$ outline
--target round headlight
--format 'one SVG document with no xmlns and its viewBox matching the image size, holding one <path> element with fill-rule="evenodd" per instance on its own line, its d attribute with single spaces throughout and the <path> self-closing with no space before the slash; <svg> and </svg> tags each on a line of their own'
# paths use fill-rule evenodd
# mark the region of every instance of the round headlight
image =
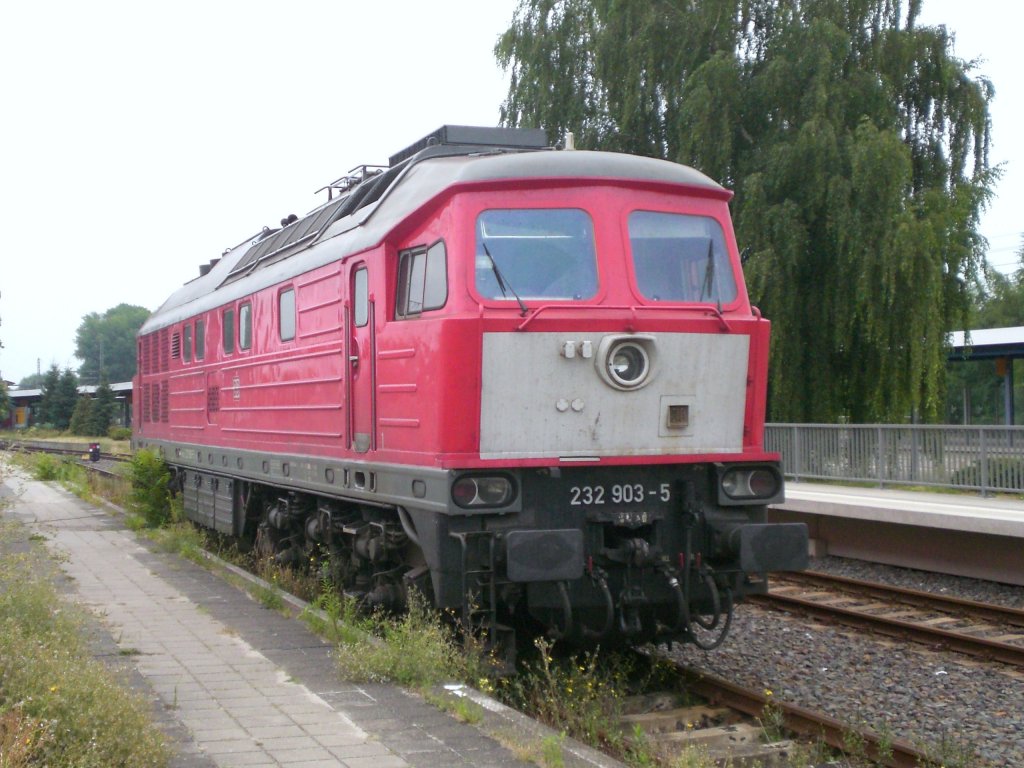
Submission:
<svg viewBox="0 0 1024 768">
<path fill-rule="evenodd" d="M 624 387 L 636 387 L 643 383 L 650 371 L 650 363 L 648 355 L 644 348 L 639 344 L 631 341 L 625 341 L 617 344 L 610 349 L 607 358 L 607 368 L 610 378 L 615 382 Z"/>
<path fill-rule="evenodd" d="M 481 507 L 497 507 L 504 506 L 512 501 L 514 494 L 514 487 L 510 479 L 504 476 L 464 476 L 455 481 L 451 490 L 452 497 L 457 505 L 464 508 Z"/>
<path fill-rule="evenodd" d="M 775 495 L 778 491 L 778 481 L 775 474 L 770 471 L 761 469 L 752 471 L 749 478 L 749 487 L 752 495 L 758 498 L 769 498 Z"/>
<path fill-rule="evenodd" d="M 749 495 L 748 491 L 744 486 L 745 474 L 734 470 L 725 474 L 721 481 L 721 485 L 724 492 L 730 497 L 734 498 Z"/>
<path fill-rule="evenodd" d="M 756 468 L 738 468 L 727 471 L 721 478 L 721 489 L 730 499 L 769 499 L 777 494 L 779 490 L 779 481 L 777 476 L 772 470 Z"/>
</svg>

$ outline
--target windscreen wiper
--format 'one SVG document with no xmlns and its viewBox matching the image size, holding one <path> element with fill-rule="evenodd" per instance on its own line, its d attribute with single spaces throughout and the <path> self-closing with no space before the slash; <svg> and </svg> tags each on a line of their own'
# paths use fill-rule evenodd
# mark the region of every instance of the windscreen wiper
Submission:
<svg viewBox="0 0 1024 768">
<path fill-rule="evenodd" d="M 709 243 L 706 266 L 703 285 L 701 291 L 701 299 L 705 298 L 705 294 L 708 299 L 712 298 L 712 292 L 714 290 L 717 312 L 720 316 L 722 310 L 721 301 L 715 274 L 714 245 L 713 240 L 709 237 Z"/>
<path fill-rule="evenodd" d="M 503 275 L 496 263 L 487 246 L 486 242 L 482 242 L 483 249 L 489 260 L 491 267 L 503 296 L 507 298 L 508 292 L 511 292 L 518 304 L 521 310 L 521 316 L 525 317 L 528 312 L 527 308 L 524 303 L 511 285 Z"/>
</svg>

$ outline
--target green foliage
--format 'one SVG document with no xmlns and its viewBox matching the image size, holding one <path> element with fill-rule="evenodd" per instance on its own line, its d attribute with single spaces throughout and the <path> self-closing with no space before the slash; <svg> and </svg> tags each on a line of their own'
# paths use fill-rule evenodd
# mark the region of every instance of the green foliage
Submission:
<svg viewBox="0 0 1024 768">
<path fill-rule="evenodd" d="M 978 746 L 972 743 L 968 735 L 943 733 L 937 744 L 917 745 L 925 754 L 925 759 L 922 764 L 922 768 L 974 768 L 982 764 L 980 760 Z"/>
<path fill-rule="evenodd" d="M 67 429 L 78 398 L 78 378 L 70 368 L 66 368 L 61 375 L 57 389 L 54 409 L 54 423 L 58 429 Z"/>
<path fill-rule="evenodd" d="M 10 403 L 6 383 L 0 379 L 0 420 L 5 419 L 9 413 Z"/>
<path fill-rule="evenodd" d="M 1004 380 L 994 360 L 972 360 L 969 350 L 964 360 L 950 366 L 947 373 L 947 401 L 946 418 L 949 423 L 986 424 L 1005 424 L 1004 393 Z M 968 325 L 971 330 L 1024 326 L 1024 246 L 1017 251 L 1019 266 L 1013 274 L 1005 275 L 990 267 L 985 270 L 984 280 L 978 282 L 974 288 L 975 313 Z M 1020 362 L 1009 360 L 1014 367 L 1014 402 L 1024 402 L 1024 378 Z M 1017 408 L 1015 424 L 1024 424 L 1024 411 Z"/>
<path fill-rule="evenodd" d="M 464 696 L 453 693 L 446 692 L 442 694 L 428 691 L 424 694 L 425 699 L 434 706 L 447 712 L 461 722 L 472 724 L 479 724 L 483 719 L 483 709 L 477 704 Z"/>
<path fill-rule="evenodd" d="M 21 379 L 18 383 L 18 389 L 41 389 L 45 380 L 45 374 L 39 373 L 35 373 Z"/>
<path fill-rule="evenodd" d="M 769 689 L 765 693 L 767 700 L 758 719 L 766 742 L 771 743 L 783 740 L 786 735 L 786 726 L 785 713 L 776 700 L 772 698 L 772 693 Z"/>
<path fill-rule="evenodd" d="M 950 483 L 955 486 L 962 486 L 972 488 L 982 487 L 983 478 L 987 489 L 993 489 L 1006 488 L 1010 490 L 1019 487 L 1019 483 L 1024 476 L 1024 459 L 1012 457 L 993 457 L 988 459 L 984 477 L 980 461 L 975 461 L 953 472 L 950 477 Z"/>
<path fill-rule="evenodd" d="M 208 538 L 205 530 L 194 525 L 189 521 L 180 519 L 180 509 L 176 509 L 177 499 L 172 502 L 171 522 L 159 528 L 146 527 L 146 521 L 139 516 L 131 516 L 126 521 L 134 530 L 142 532 L 156 544 L 163 551 L 175 553 L 191 561 L 203 565 L 207 564 L 203 553 L 208 548 Z"/>
<path fill-rule="evenodd" d="M 106 667 L 92 656 L 83 632 L 83 620 L 74 608 L 63 604 L 50 583 L 40 563 L 28 561 L 34 555 L 6 555 L 0 559 L 0 765 L 13 768 L 47 765 L 56 768 L 107 768 L 111 766 L 166 766 L 169 754 L 158 731 L 148 718 L 149 704 L 118 685 Z"/>
<path fill-rule="evenodd" d="M 800 0 L 521 0 L 511 25 L 496 45 L 495 56 L 512 77 L 501 117 L 505 125 L 540 125 L 554 138 L 573 130 L 580 148 L 616 150 L 666 158 L 695 166 L 737 191 L 733 208 L 739 242 L 751 252 L 747 273 L 750 296 L 773 322 L 770 417 L 784 421 L 902 421 L 913 409 L 925 419 L 938 417 L 945 394 L 946 332 L 965 325 L 973 286 L 984 262 L 984 242 L 977 232 L 978 219 L 998 172 L 988 164 L 990 83 L 954 55 L 952 38 L 945 28 L 918 26 L 919 0 L 841 3 Z"/>
<path fill-rule="evenodd" d="M 988 328 L 1024 326 L 1024 244 L 1017 250 L 1018 266 L 1012 275 L 1005 275 L 994 269 L 988 268 L 985 273 L 984 290 L 977 300 L 977 313 L 972 322 L 972 328 Z"/>
<path fill-rule="evenodd" d="M 115 407 L 115 397 L 105 369 L 101 373 L 100 382 L 95 392 L 90 423 L 91 434 L 99 436 L 106 435 L 112 421 Z"/>
<path fill-rule="evenodd" d="M 453 631 L 416 591 L 410 592 L 408 612 L 397 618 L 379 613 L 369 619 L 355 621 L 337 649 L 335 656 L 342 675 L 345 679 L 355 681 L 393 682 L 416 689 L 424 689 L 443 683 L 456 681 L 475 682 L 491 671 L 490 661 L 472 641 L 460 642 Z M 375 641 L 372 635 L 379 637 L 381 641 Z"/>
<path fill-rule="evenodd" d="M 542 638 L 534 642 L 540 654 L 534 662 L 525 664 L 522 673 L 515 677 L 501 680 L 498 691 L 502 698 L 516 708 L 529 712 L 542 722 L 559 731 L 564 732 L 593 746 L 622 754 L 626 748 L 625 739 L 619 724 L 629 671 L 625 662 L 611 655 L 603 659 L 596 653 L 560 660 L 553 657 L 551 644 Z"/>
<path fill-rule="evenodd" d="M 163 526 L 172 519 L 171 494 L 168 486 L 171 478 L 169 469 L 162 459 L 153 451 L 147 449 L 138 451 L 133 455 L 128 473 L 131 489 L 129 504 L 131 511 L 141 516 L 149 527 L 153 528 Z"/>
<path fill-rule="evenodd" d="M 541 765 L 545 768 L 564 768 L 564 764 L 563 748 L 565 737 L 564 733 L 545 737 L 542 741 L 540 747 L 540 755 Z"/>
<path fill-rule="evenodd" d="M 135 335 L 151 312 L 143 307 L 122 303 L 100 314 L 93 312 L 84 316 L 75 336 L 76 346 L 75 356 L 84 362 L 79 370 L 81 378 L 88 383 L 99 383 L 101 372 L 105 371 L 111 380 L 117 382 L 130 380 L 135 375 L 136 357 Z"/>
<path fill-rule="evenodd" d="M 57 401 L 57 393 L 59 386 L 61 373 L 58 365 L 54 364 L 47 370 L 40 387 L 42 394 L 38 414 L 38 423 L 52 426 L 56 423 L 54 418 Z"/>
<path fill-rule="evenodd" d="M 265 609 L 281 612 L 285 606 L 281 591 L 275 587 L 251 587 L 252 593 Z"/>
<path fill-rule="evenodd" d="M 116 481 L 104 479 L 87 471 L 74 457 L 68 456 L 59 457 L 48 454 L 21 454 L 16 458 L 20 464 L 28 468 L 36 480 L 59 482 L 69 491 L 83 499 L 90 500 L 104 493 L 112 497 L 116 496 Z"/>
<path fill-rule="evenodd" d="M 78 398 L 69 423 L 69 431 L 73 434 L 79 436 L 89 436 L 95 434 L 92 430 L 93 408 L 93 399 L 87 395 L 83 395 Z"/>
<path fill-rule="evenodd" d="M 107 435 L 111 440 L 120 441 L 130 440 L 132 435 L 131 427 L 113 426 L 107 430 Z"/>
<path fill-rule="evenodd" d="M 62 373 L 55 363 L 47 372 L 44 378 L 38 423 L 50 425 L 59 430 L 68 429 L 78 398 L 78 381 L 73 371 L 69 368 Z"/>
<path fill-rule="evenodd" d="M 36 454 L 33 459 L 33 465 L 32 469 L 34 478 L 43 481 L 50 481 L 59 479 L 62 462 L 58 457 L 50 454 Z"/>
</svg>

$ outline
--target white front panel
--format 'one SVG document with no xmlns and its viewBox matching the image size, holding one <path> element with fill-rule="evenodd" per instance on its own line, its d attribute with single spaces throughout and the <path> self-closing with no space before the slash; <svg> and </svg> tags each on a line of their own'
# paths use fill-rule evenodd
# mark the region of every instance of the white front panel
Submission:
<svg viewBox="0 0 1024 768">
<path fill-rule="evenodd" d="M 517 333 L 484 333 L 480 448 L 481 458 L 556 458 L 741 452 L 745 405 L 749 336 L 743 335 L 670 333 L 644 334 L 655 351 L 654 370 L 646 385 L 632 392 L 615 389 L 602 378 L 597 366 L 605 364 L 598 352 L 604 333 Z M 669 407 L 682 406 L 687 426 L 669 424 Z M 567 344 L 576 352 L 571 358 L 565 355 Z M 583 357 L 582 350 L 589 347 L 591 358 Z"/>
</svg>

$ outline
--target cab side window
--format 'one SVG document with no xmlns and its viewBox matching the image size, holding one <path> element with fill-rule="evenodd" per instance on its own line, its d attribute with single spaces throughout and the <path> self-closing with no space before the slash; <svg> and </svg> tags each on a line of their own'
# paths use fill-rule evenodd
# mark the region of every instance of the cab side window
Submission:
<svg viewBox="0 0 1024 768">
<path fill-rule="evenodd" d="M 354 273 L 353 280 L 354 286 L 353 290 L 354 296 L 354 315 L 353 322 L 356 327 L 363 327 L 368 324 L 369 316 L 369 306 L 368 273 L 366 267 L 361 267 Z"/>
<path fill-rule="evenodd" d="M 238 343 L 239 349 L 246 350 L 251 348 L 252 342 L 252 309 L 250 303 L 244 303 L 239 308 L 239 326 Z"/>
<path fill-rule="evenodd" d="M 448 291 L 446 249 L 443 241 L 439 241 L 428 248 L 423 247 L 415 248 L 400 253 L 399 258 L 396 305 L 396 317 L 403 318 L 417 316 L 423 312 L 442 308 L 447 301 Z"/>
</svg>

